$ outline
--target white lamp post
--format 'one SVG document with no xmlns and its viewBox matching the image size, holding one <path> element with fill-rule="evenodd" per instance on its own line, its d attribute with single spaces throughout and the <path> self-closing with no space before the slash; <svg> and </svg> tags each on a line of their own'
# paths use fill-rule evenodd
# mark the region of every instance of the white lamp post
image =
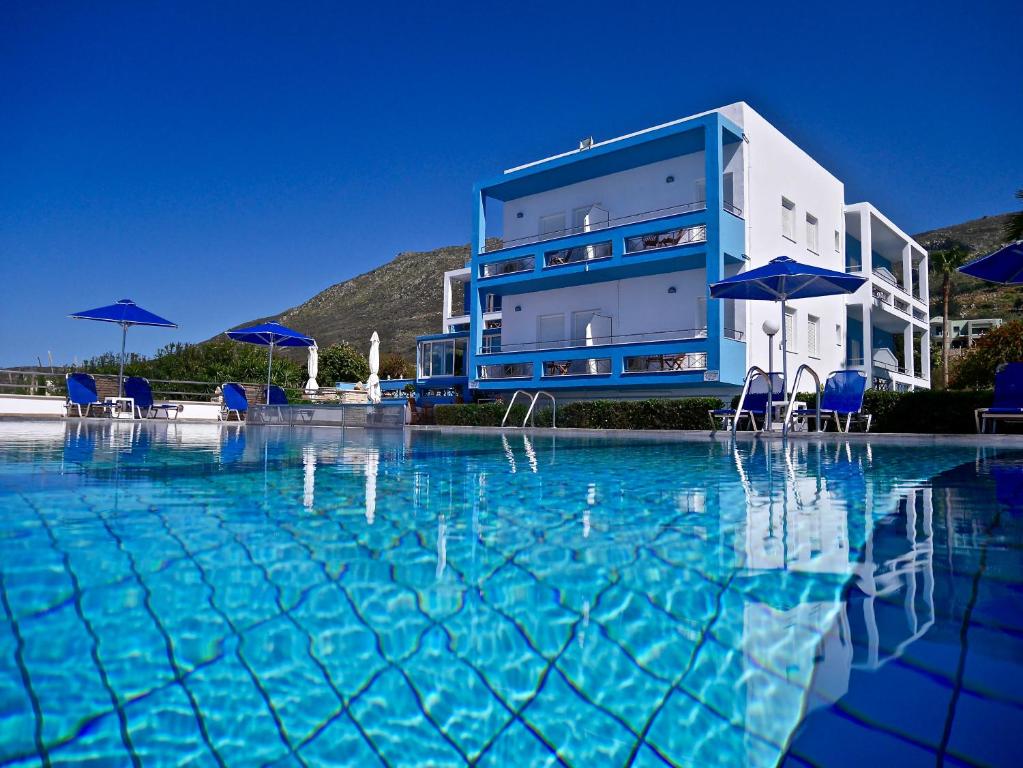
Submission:
<svg viewBox="0 0 1023 768">
<path fill-rule="evenodd" d="M 773 417 L 773 339 L 780 329 L 780 324 L 776 318 L 770 317 L 763 322 L 762 329 L 769 339 L 768 380 L 768 387 L 769 391 L 768 400 L 768 406 L 766 410 L 765 427 L 765 431 L 771 431 L 772 427 Z"/>
</svg>

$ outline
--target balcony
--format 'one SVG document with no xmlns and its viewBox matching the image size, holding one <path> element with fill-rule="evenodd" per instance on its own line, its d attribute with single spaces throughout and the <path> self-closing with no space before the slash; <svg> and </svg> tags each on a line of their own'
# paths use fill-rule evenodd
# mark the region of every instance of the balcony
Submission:
<svg viewBox="0 0 1023 768">
<path fill-rule="evenodd" d="M 608 343 L 585 346 L 553 347 L 549 344 L 511 351 L 505 346 L 498 352 L 486 353 L 477 358 L 475 387 L 482 390 L 503 390 L 513 384 L 524 387 L 581 388 L 641 385 L 653 386 L 705 385 L 709 382 L 741 385 L 745 362 L 745 343 L 731 338 L 714 340 L 702 335 L 687 339 L 655 340 L 637 340 L 631 343 Z M 719 361 L 715 370 L 709 370 L 714 359 Z M 712 359 L 712 351 L 719 353 Z"/>
<path fill-rule="evenodd" d="M 598 222 L 585 227 L 577 226 L 509 240 L 488 239 L 485 246 L 485 253 L 516 248 L 533 244 L 590 232 L 612 229 L 629 224 L 633 224 L 692 212 L 705 210 L 706 206 L 705 201 L 695 201 L 674 206 L 630 214 Z M 741 211 L 730 204 L 725 204 L 737 211 L 734 215 L 741 216 Z"/>
<path fill-rule="evenodd" d="M 528 242 L 509 242 L 499 249 L 477 255 L 473 260 L 481 291 L 509 294 L 577 285 L 598 280 L 612 280 L 670 271 L 700 268 L 706 265 L 707 227 L 712 218 L 703 205 L 699 203 L 624 217 L 584 232 L 573 230 L 567 235 L 523 238 Z M 733 244 L 725 254 L 729 262 L 741 262 L 745 223 L 739 218 L 727 216 L 721 219 L 721 242 Z"/>
<path fill-rule="evenodd" d="M 608 346 L 615 346 L 661 342 L 679 342 L 707 339 L 707 327 L 691 329 L 662 330 L 633 334 L 621 334 L 605 336 L 597 336 L 590 339 L 567 339 L 513 343 L 502 343 L 499 337 L 497 340 L 484 338 L 484 344 L 479 351 L 479 355 L 497 354 L 528 351 L 542 351 L 566 349 L 590 349 Z M 725 329 L 724 337 L 737 341 L 743 341 L 743 332 L 735 329 Z"/>
</svg>

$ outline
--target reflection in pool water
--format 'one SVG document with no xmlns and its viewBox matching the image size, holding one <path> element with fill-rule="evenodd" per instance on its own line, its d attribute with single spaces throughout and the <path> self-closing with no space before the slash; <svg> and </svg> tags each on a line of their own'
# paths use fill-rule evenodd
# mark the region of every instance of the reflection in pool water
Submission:
<svg viewBox="0 0 1023 768">
<path fill-rule="evenodd" d="M 0 423 L 0 764 L 87 759 L 110 764 L 446 764 L 701 765 L 840 764 L 898 754 L 901 759 L 1005 762 L 1004 744 L 987 723 L 1021 723 L 1021 678 L 1020 457 L 990 449 L 826 443 L 637 442 L 522 435 L 490 436 L 190 425 L 192 424 Z"/>
</svg>

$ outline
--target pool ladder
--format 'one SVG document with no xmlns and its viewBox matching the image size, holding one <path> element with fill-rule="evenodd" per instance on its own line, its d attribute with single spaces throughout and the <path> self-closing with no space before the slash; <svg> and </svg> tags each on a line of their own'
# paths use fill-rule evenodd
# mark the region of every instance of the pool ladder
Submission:
<svg viewBox="0 0 1023 768">
<path fill-rule="evenodd" d="M 531 396 L 529 392 L 525 390 L 519 389 L 514 392 L 501 423 L 501 427 L 505 426 L 518 396 L 521 395 L 531 400 L 525 417 L 520 427 L 525 427 L 528 421 L 531 426 L 535 426 L 534 422 L 535 418 L 535 407 L 538 400 L 542 395 L 550 399 L 552 407 L 552 423 L 551 427 L 556 429 L 556 401 L 553 395 L 546 391 L 540 390 Z"/>
</svg>

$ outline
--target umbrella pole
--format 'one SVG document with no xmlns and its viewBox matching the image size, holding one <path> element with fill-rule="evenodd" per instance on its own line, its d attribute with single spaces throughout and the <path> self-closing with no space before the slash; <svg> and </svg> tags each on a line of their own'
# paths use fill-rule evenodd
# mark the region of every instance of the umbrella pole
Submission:
<svg viewBox="0 0 1023 768">
<path fill-rule="evenodd" d="M 269 347 L 268 363 L 267 386 L 265 397 L 265 403 L 269 405 L 269 391 L 271 383 L 272 358 L 274 345 L 271 340 Z"/>
<path fill-rule="evenodd" d="M 781 323 L 782 328 L 783 388 L 782 396 L 783 400 L 787 400 L 788 383 L 787 376 L 787 352 L 786 301 L 783 297 L 781 304 L 781 310 L 782 314 Z"/>
<path fill-rule="evenodd" d="M 118 398 L 123 397 L 123 379 L 125 356 L 126 341 L 127 323 L 122 323 L 122 343 L 120 359 Z"/>
</svg>

